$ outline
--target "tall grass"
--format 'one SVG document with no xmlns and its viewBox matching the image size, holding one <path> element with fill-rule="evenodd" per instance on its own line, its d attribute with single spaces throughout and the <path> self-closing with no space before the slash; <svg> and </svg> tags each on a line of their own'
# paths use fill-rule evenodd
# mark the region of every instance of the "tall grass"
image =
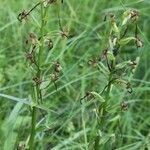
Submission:
<svg viewBox="0 0 150 150">
<path fill-rule="evenodd" d="M 109 3 L 96 0 L 95 2 L 88 0 L 82 1 L 70 0 L 64 0 L 63 5 L 60 0 L 49 6 L 45 17 L 40 14 L 44 14 L 46 9 L 41 8 L 41 4 L 28 16 L 26 21 L 19 22 L 16 17 L 23 9 L 27 11 L 34 7 L 38 1 L 10 1 L 6 0 L 1 2 L 0 11 L 1 22 L 0 25 L 0 82 L 0 102 L 1 106 L 0 117 L 0 147 L 7 150 L 28 148 L 33 149 L 62 149 L 66 150 L 73 149 L 95 149 L 114 149 L 123 150 L 149 149 L 149 125 L 150 120 L 149 113 L 149 75 L 150 71 L 149 66 L 149 32 L 148 28 L 149 20 L 149 1 L 109 1 Z M 111 22 L 109 15 L 106 21 L 103 21 L 107 13 L 115 14 L 115 19 L 119 31 L 122 20 L 121 14 L 127 10 L 139 10 L 138 33 L 143 41 L 144 47 L 137 49 L 134 45 L 135 40 L 133 39 L 126 45 L 122 46 L 121 51 L 116 58 L 115 68 L 121 65 L 127 65 L 129 68 L 134 67 L 134 59 L 139 56 L 140 60 L 137 68 L 133 75 L 131 70 L 123 75 L 124 79 L 123 84 L 119 85 L 114 82 L 109 83 L 112 77 L 104 78 L 109 75 L 110 71 L 105 58 L 99 63 L 99 56 L 107 54 L 110 65 L 114 58 L 113 55 L 103 50 L 109 46 L 110 29 L 113 28 Z M 36 41 L 36 63 L 31 59 L 30 55 L 34 46 L 34 41 Z M 135 28 L 134 24 L 130 24 L 129 30 L 124 38 L 134 35 Z M 122 82 L 118 79 L 125 70 L 124 68 L 118 71 L 117 82 Z M 61 69 L 58 78 L 56 79 L 57 70 Z M 43 19 L 47 22 L 44 26 L 41 23 Z M 120 63 L 125 60 L 132 60 L 121 64 Z M 121 34 L 126 30 L 123 27 Z M 28 39 L 28 45 L 24 42 Z M 40 74 L 37 65 L 40 66 Z M 42 100 L 40 97 L 40 92 L 42 95 Z"/>
</svg>

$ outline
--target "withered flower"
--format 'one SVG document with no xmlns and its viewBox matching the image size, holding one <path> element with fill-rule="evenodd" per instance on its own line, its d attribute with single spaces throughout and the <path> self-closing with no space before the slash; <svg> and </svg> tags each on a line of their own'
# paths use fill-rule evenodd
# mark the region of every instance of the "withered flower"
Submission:
<svg viewBox="0 0 150 150">
<path fill-rule="evenodd" d="M 42 79 L 41 79 L 38 77 L 34 77 L 33 80 L 34 81 L 36 85 L 40 85 L 42 83 Z"/>
<path fill-rule="evenodd" d="M 54 70 L 56 73 L 60 73 L 60 72 L 62 69 L 61 64 L 58 62 L 56 62 L 54 69 Z"/>
<path fill-rule="evenodd" d="M 130 92 L 130 95 L 133 91 L 132 87 L 130 82 L 127 82 L 126 84 L 126 88 L 129 94 Z"/>
<path fill-rule="evenodd" d="M 128 104 L 124 102 L 123 101 L 120 105 L 122 111 L 126 111 L 128 108 Z"/>
<path fill-rule="evenodd" d="M 50 38 L 48 39 L 47 40 L 47 45 L 49 50 L 51 50 L 53 47 L 53 42 Z"/>
<path fill-rule="evenodd" d="M 30 40 L 32 44 L 32 45 L 36 45 L 38 40 L 37 41 L 37 37 L 36 34 L 32 33 L 30 33 L 29 36 Z"/>
<path fill-rule="evenodd" d="M 134 21 L 138 20 L 139 16 L 139 12 L 136 10 L 131 10 L 130 15 L 131 13 L 131 19 Z"/>
<path fill-rule="evenodd" d="M 28 15 L 29 15 L 27 11 L 23 10 L 18 16 L 17 18 L 21 23 L 22 21 L 23 20 L 27 20 Z"/>
<path fill-rule="evenodd" d="M 139 48 L 143 47 L 144 44 L 143 43 L 141 39 L 137 37 L 136 40 L 136 44 L 137 48 Z"/>
<path fill-rule="evenodd" d="M 58 0 L 47 0 L 47 3 L 50 4 L 54 3 Z"/>
</svg>

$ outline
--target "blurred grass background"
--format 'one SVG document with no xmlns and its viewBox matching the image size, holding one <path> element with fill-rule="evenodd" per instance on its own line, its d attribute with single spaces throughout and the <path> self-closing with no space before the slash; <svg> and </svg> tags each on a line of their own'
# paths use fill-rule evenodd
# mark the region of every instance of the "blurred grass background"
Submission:
<svg viewBox="0 0 150 150">
<path fill-rule="evenodd" d="M 150 72 L 150 53 L 149 49 L 150 45 L 150 14 L 150 0 L 107 0 L 103 1 L 97 0 L 93 1 L 89 0 L 64 0 L 64 4 L 60 6 L 60 15 L 62 26 L 69 29 L 70 38 L 67 40 L 63 39 L 59 36 L 54 36 L 54 33 L 59 33 L 58 19 L 57 15 L 59 8 L 57 4 L 49 8 L 47 31 L 52 36 L 54 43 L 54 48 L 50 51 L 46 62 L 59 60 L 63 68 L 63 72 L 58 83 L 58 91 L 56 91 L 53 85 L 46 91 L 44 101 L 44 108 L 55 110 L 55 112 L 48 112 L 40 110 L 39 123 L 39 131 L 36 136 L 36 141 L 37 149 L 70 150 L 87 149 L 88 141 L 91 140 L 95 132 L 96 122 L 94 111 L 94 101 L 85 102 L 81 106 L 79 99 L 83 97 L 86 91 L 102 90 L 106 83 L 103 76 L 96 69 L 91 67 L 87 64 L 88 60 L 99 55 L 102 50 L 106 47 L 107 31 L 109 30 L 103 21 L 104 16 L 106 12 L 112 12 L 118 15 L 126 9 L 131 8 L 137 9 L 140 13 L 140 33 L 144 43 L 144 47 L 138 50 L 130 48 L 125 50 L 124 57 L 140 56 L 140 63 L 132 80 L 131 78 L 134 92 L 127 97 L 123 91 L 117 91 L 112 95 L 113 99 L 111 109 L 119 105 L 121 101 L 126 101 L 129 105 L 129 109 L 123 114 L 121 124 L 123 135 L 123 140 L 118 139 L 116 134 L 115 145 L 114 149 L 123 150 L 150 150 Z M 23 9 L 28 10 L 34 6 L 37 2 L 36 0 L 31 1 L 23 0 L 0 0 L 0 88 L 0 149 L 10 150 L 15 149 L 20 144 L 25 142 L 29 136 L 30 120 L 31 119 L 29 105 L 21 102 L 30 97 L 30 91 L 32 84 L 32 77 L 27 65 L 25 57 L 25 37 L 31 32 L 38 33 L 40 21 L 39 18 L 39 9 L 36 9 L 29 18 L 27 22 L 22 24 L 17 20 L 17 16 Z M 112 125 L 109 129 L 109 134 L 114 134 Z"/>
</svg>

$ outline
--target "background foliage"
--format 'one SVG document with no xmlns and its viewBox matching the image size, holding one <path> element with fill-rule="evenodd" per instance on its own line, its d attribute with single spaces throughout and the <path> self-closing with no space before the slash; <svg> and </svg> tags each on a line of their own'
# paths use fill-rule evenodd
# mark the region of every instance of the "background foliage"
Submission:
<svg viewBox="0 0 150 150">
<path fill-rule="evenodd" d="M 110 110 L 115 111 L 122 101 L 126 101 L 129 105 L 128 110 L 123 113 L 121 120 L 122 136 L 122 140 L 118 139 L 117 135 L 113 129 L 113 125 L 108 128 L 110 134 L 103 139 L 104 145 L 108 137 L 111 137 L 115 144 L 114 149 L 123 150 L 135 150 L 139 149 L 143 150 L 150 149 L 150 119 L 149 115 L 150 101 L 150 71 L 149 62 L 150 54 L 149 50 L 150 44 L 150 34 L 149 30 L 150 18 L 150 0 L 115 0 L 103 1 L 97 0 L 93 1 L 89 0 L 81 0 L 77 2 L 76 0 L 64 0 L 64 4 L 60 6 L 56 4 L 49 8 L 47 32 L 52 36 L 54 42 L 54 48 L 49 52 L 52 61 L 59 60 L 62 65 L 63 71 L 58 83 L 58 91 L 56 91 L 52 83 L 49 89 L 45 92 L 44 103 L 42 108 L 39 112 L 38 132 L 36 136 L 36 145 L 37 149 L 69 150 L 76 149 L 87 149 L 88 141 L 92 139 L 94 133 L 95 135 L 96 119 L 94 110 L 95 106 L 95 101 L 85 101 L 81 106 L 80 98 L 84 96 L 86 91 L 102 90 L 106 84 L 104 78 L 96 68 L 88 65 L 88 60 L 95 57 L 100 54 L 105 47 L 109 28 L 103 20 L 105 13 L 110 11 L 119 16 L 126 8 L 132 8 L 137 9 L 140 13 L 140 33 L 144 42 L 144 47 L 141 49 L 134 49 L 130 46 L 123 51 L 123 57 L 131 58 L 135 56 L 140 56 L 140 62 L 134 76 L 131 80 L 133 87 L 133 93 L 126 96 L 124 91 L 120 90 L 116 90 L 112 95 L 112 100 Z M 30 113 L 30 103 L 26 103 L 28 98 L 30 98 L 30 93 L 32 82 L 32 77 L 25 58 L 25 39 L 31 31 L 37 33 L 39 26 L 39 10 L 34 11 L 27 22 L 22 24 L 17 20 L 17 16 L 23 9 L 27 10 L 33 6 L 38 1 L 16 0 L 0 0 L 0 89 L 0 149 L 10 150 L 15 149 L 20 145 L 24 144 L 28 138 L 29 134 L 31 114 Z M 68 28 L 70 36 L 68 40 L 62 38 L 59 34 L 59 27 L 57 14 L 60 8 L 61 25 Z M 48 56 L 46 61 L 49 61 L 49 54 Z"/>
</svg>

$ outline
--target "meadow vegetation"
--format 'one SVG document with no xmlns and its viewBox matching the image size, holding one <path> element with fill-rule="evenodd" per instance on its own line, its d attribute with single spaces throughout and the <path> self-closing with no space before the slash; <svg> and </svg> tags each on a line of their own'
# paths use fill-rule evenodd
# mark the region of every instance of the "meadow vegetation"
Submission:
<svg viewBox="0 0 150 150">
<path fill-rule="evenodd" d="M 149 62 L 150 54 L 149 50 L 150 44 L 150 33 L 149 29 L 150 19 L 150 0 L 115 0 L 103 1 L 97 0 L 93 1 L 89 0 L 49 0 L 39 1 L 35 0 L 31 1 L 23 0 L 0 0 L 0 85 L 0 150 L 23 150 L 27 149 L 32 150 L 114 150 L 150 150 L 150 68 Z"/>
</svg>

